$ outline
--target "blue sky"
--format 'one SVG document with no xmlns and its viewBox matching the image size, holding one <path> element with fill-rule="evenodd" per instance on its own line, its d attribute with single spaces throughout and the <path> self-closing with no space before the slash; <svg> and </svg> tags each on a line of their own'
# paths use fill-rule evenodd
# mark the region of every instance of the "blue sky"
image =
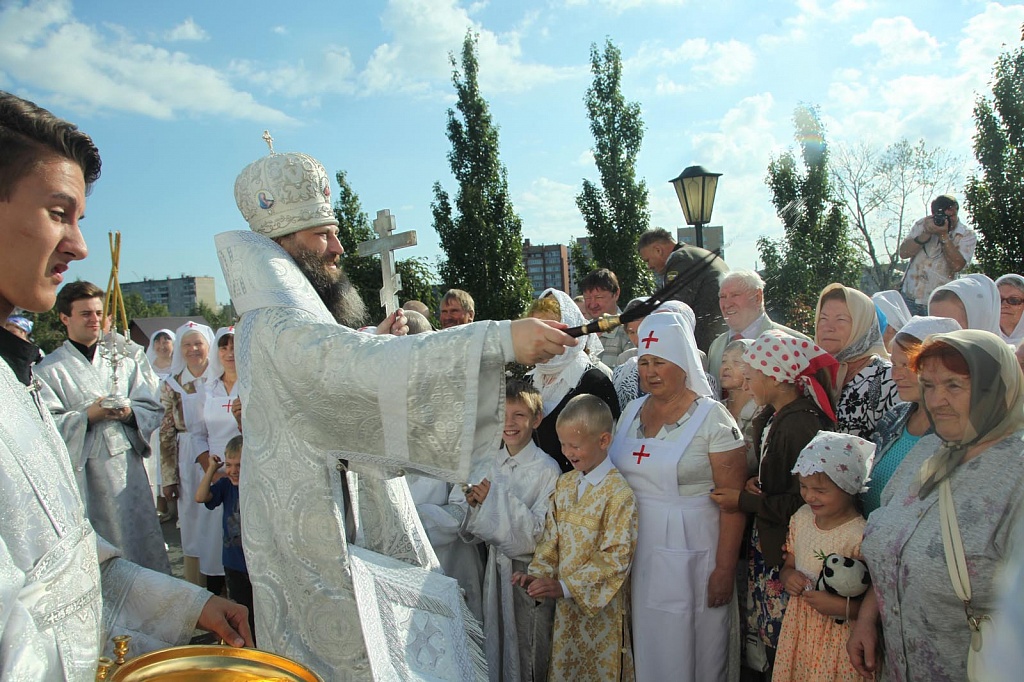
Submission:
<svg viewBox="0 0 1024 682">
<path fill-rule="evenodd" d="M 467 27 L 479 32 L 480 84 L 498 126 L 514 204 L 523 220 L 524 237 L 536 243 L 563 243 L 586 232 L 574 200 L 583 178 L 597 179 L 583 98 L 590 81 L 589 44 L 611 38 L 624 54 L 624 94 L 641 104 L 646 131 L 637 171 L 649 184 L 652 225 L 675 229 L 684 221 L 668 179 L 695 162 L 722 174 L 713 222 L 725 224 L 728 260 L 735 267 L 755 266 L 757 237 L 782 234 L 763 181 L 770 157 L 792 145 L 792 112 L 800 101 L 820 105 L 830 143 L 884 145 L 903 137 L 946 148 L 964 158 L 963 177 L 973 170 L 971 110 L 977 93 L 987 94 L 992 65 L 999 52 L 1019 45 L 1024 5 L 948 0 L 942 3 L 805 0 L 769 3 L 678 0 L 522 0 L 518 2 L 434 0 L 263 2 L 0 0 L 0 88 L 28 98 L 75 122 L 96 140 L 103 156 L 103 174 L 89 199 L 84 230 L 93 251 L 70 272 L 105 286 L 110 269 L 106 232 L 122 231 L 121 280 L 189 274 L 216 276 L 220 301 L 228 300 L 211 238 L 218 232 L 245 227 L 232 198 L 234 178 L 245 165 L 266 153 L 261 131 L 270 128 L 278 151 L 303 151 L 321 159 L 330 174 L 344 169 L 368 214 L 391 208 L 401 230 L 417 229 L 420 246 L 398 254 L 424 256 L 433 264 L 440 252 L 430 219 L 431 186 L 436 180 L 455 193 L 447 165 L 446 110 L 453 102 L 448 53 L 459 49 Z"/>
</svg>

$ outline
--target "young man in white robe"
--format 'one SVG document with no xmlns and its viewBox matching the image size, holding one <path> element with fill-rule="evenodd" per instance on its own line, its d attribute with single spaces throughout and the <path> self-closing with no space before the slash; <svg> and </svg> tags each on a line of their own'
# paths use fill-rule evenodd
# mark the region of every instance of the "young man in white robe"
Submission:
<svg viewBox="0 0 1024 682">
<path fill-rule="evenodd" d="M 120 549 L 125 558 L 142 566 L 169 574 L 170 567 L 144 461 L 151 456 L 149 441 L 164 413 L 158 397 L 158 379 L 146 360 L 140 360 L 142 348 L 132 343 L 128 349 L 132 354 L 120 359 L 117 371 L 118 389 L 130 402 L 125 407 L 109 408 L 100 404 L 111 390 L 112 369 L 100 346 L 104 321 L 102 317 L 104 292 L 91 282 L 77 281 L 63 287 L 57 297 L 57 309 L 68 335 L 67 340 L 35 366 L 35 374 L 44 384 L 41 395 L 55 422 L 70 453 L 87 516 L 96 532 Z"/>
<path fill-rule="evenodd" d="M 531 384 L 510 378 L 506 383 L 505 419 L 502 448 L 496 452 L 485 478 L 468 490 L 465 496 L 469 509 L 462 530 L 464 540 L 487 542 L 488 552 L 484 583 L 484 633 L 489 676 L 492 682 L 539 682 L 546 680 L 551 651 L 555 602 L 551 600 L 538 601 L 512 585 L 513 572 L 527 572 L 551 505 L 550 499 L 561 471 L 556 462 L 532 441 L 533 433 L 543 417 L 541 394 Z"/>
<path fill-rule="evenodd" d="M 218 252 L 232 299 L 241 318 L 236 327 L 236 349 L 247 463 L 240 480 L 243 538 L 253 589 L 260 647 L 295 658 L 332 680 L 369 680 L 376 666 L 386 665 L 438 678 L 471 676 L 430 644 L 435 634 L 456 637 L 450 621 L 417 608 L 415 620 L 389 625 L 382 635 L 361 619 L 355 586 L 357 546 L 416 566 L 439 567 L 421 528 L 401 470 L 386 472 L 379 465 L 403 468 L 457 482 L 468 480 L 471 462 L 498 447 L 503 411 L 504 364 L 515 359 L 528 365 L 554 356 L 576 342 L 554 326 L 535 320 L 473 323 L 439 333 L 396 338 L 385 332 L 406 330 L 400 309 L 388 317 L 375 335 L 355 331 L 362 322 L 351 288 L 337 265 L 342 249 L 330 196 L 331 180 L 321 164 L 304 153 L 272 153 L 245 168 L 235 182 L 235 200 L 252 231 L 217 234 Z M 373 594 L 359 593 L 362 605 Z"/>
<path fill-rule="evenodd" d="M 0 329 L 0 471 L 0 614 L 0 680 L 62 680 L 90 682 L 95 678 L 98 657 L 107 649 L 110 635 L 131 634 L 134 654 L 189 641 L 196 626 L 212 630 L 234 646 L 252 645 L 245 608 L 163 574 L 144 569 L 117 556 L 117 551 L 96 535 L 86 517 L 67 450 L 39 396 L 39 382 L 33 379 L 31 364 L 38 355 L 37 347 Z M 58 287 L 71 262 L 84 258 L 88 250 L 78 225 L 85 211 L 87 189 L 99 176 L 100 157 L 88 135 L 33 104 L 0 90 L 0 214 L 0 319 L 6 319 L 16 306 L 37 313 L 52 308 Z"/>
</svg>

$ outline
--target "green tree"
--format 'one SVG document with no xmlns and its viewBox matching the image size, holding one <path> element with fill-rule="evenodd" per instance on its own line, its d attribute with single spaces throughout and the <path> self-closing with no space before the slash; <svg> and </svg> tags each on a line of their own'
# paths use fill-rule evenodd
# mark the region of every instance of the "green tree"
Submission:
<svg viewBox="0 0 1024 682">
<path fill-rule="evenodd" d="M 124 297 L 124 302 L 126 314 L 129 323 L 135 319 L 141 319 L 153 317 L 165 317 L 170 315 L 169 311 L 166 305 L 161 303 L 151 304 L 147 304 L 140 294 L 132 293 Z"/>
<path fill-rule="evenodd" d="M 980 175 L 970 176 L 965 187 L 966 206 L 973 219 L 980 237 L 977 246 L 977 257 L 984 273 L 994 278 L 1006 273 L 1024 273 L 1024 46 L 999 56 L 994 68 L 993 98 L 979 97 L 974 108 L 976 131 L 974 138 L 974 152 L 981 169 Z"/>
<path fill-rule="evenodd" d="M 830 171 L 838 199 L 843 204 L 853 229 L 853 243 L 865 258 L 869 269 L 870 285 L 877 291 L 897 288 L 901 278 L 900 268 L 904 263 L 898 254 L 899 247 L 915 221 L 928 213 L 930 202 L 936 195 L 946 193 L 962 181 L 963 160 L 940 147 L 929 148 L 923 139 L 914 144 L 903 138 L 881 150 L 865 143 L 838 147 L 830 159 Z"/>
<path fill-rule="evenodd" d="M 226 308 L 220 312 L 215 311 L 208 305 L 204 302 L 200 302 L 190 310 L 189 316 L 199 316 L 204 318 L 215 332 L 222 327 L 235 325 L 236 320 L 234 319 L 233 308 Z"/>
<path fill-rule="evenodd" d="M 586 179 L 575 201 L 585 220 L 593 259 L 598 266 L 610 268 L 617 275 L 622 291 L 620 300 L 627 301 L 637 295 L 648 293 L 653 289 L 653 276 L 638 255 L 637 240 L 649 227 L 648 195 L 645 182 L 636 178 L 636 161 L 642 142 L 644 130 L 639 102 L 626 102 L 621 90 L 622 61 L 619 49 L 607 38 L 603 52 L 593 43 L 590 52 L 593 81 L 584 98 L 594 139 L 593 155 L 600 175 L 600 186 Z"/>
<path fill-rule="evenodd" d="M 439 182 L 434 183 L 433 223 L 446 257 L 441 261 L 440 274 L 445 286 L 465 289 L 475 298 L 477 319 L 513 319 L 520 316 L 533 291 L 522 261 L 522 227 L 509 195 L 506 169 L 500 161 L 498 131 L 478 86 L 477 36 L 468 30 L 463 44 L 460 71 L 454 53 L 449 56 L 453 68 L 452 81 L 457 94 L 456 110 L 448 109 L 447 136 L 453 146 L 447 157 L 451 170 L 459 186 L 454 205 Z"/>
<path fill-rule="evenodd" d="M 814 310 L 818 295 L 825 286 L 835 281 L 859 288 L 861 267 L 850 239 L 847 217 L 833 190 L 830 179 L 829 156 L 824 127 L 815 108 L 800 105 L 794 113 L 795 138 L 801 146 L 800 162 L 790 149 L 769 162 L 766 182 L 772 194 L 772 201 L 784 226 L 784 237 L 775 241 L 762 236 L 758 241 L 758 249 L 764 268 L 766 302 L 780 312 L 788 324 L 804 331 L 812 331 Z"/>
<path fill-rule="evenodd" d="M 382 286 L 382 275 L 379 255 L 364 257 L 357 255 L 356 248 L 359 243 L 371 240 L 378 236 L 373 232 L 368 215 L 363 211 L 359 197 L 348 182 L 346 172 L 342 170 L 335 173 L 340 190 L 333 210 L 339 222 L 338 237 L 345 251 L 341 258 L 342 267 L 367 307 L 369 316 L 374 323 L 385 316 L 380 303 L 379 291 Z M 433 288 L 433 275 L 423 258 L 396 260 L 396 270 L 401 276 L 402 288 L 399 294 L 400 301 L 415 299 L 420 300 L 434 310 L 437 303 Z"/>
</svg>

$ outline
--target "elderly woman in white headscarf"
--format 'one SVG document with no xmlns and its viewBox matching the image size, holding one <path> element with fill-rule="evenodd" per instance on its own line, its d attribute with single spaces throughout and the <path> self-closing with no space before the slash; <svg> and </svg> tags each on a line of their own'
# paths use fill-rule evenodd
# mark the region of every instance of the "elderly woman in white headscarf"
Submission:
<svg viewBox="0 0 1024 682">
<path fill-rule="evenodd" d="M 170 500 L 183 499 L 178 506 L 178 513 L 186 579 L 195 584 L 203 584 L 199 568 L 198 526 L 201 506 L 192 501 L 202 474 L 196 461 L 199 452 L 190 432 L 202 420 L 203 400 L 203 376 L 208 366 L 210 349 L 214 340 L 214 333 L 208 326 L 189 321 L 177 329 L 170 373 L 161 387 L 161 399 L 165 412 L 160 431 L 160 458 L 164 497 Z"/>
<path fill-rule="evenodd" d="M 564 353 L 536 366 L 528 375 L 542 396 L 544 417 L 535 432 L 538 446 L 556 461 L 564 472 L 571 470 L 572 466 L 562 453 L 560 444 L 555 427 L 558 416 L 571 398 L 581 394 L 594 394 L 608 404 L 614 418 L 618 418 L 620 411 L 619 402 L 611 378 L 597 365 L 600 347 L 595 335 L 588 335 L 596 338 L 581 340 L 577 346 L 566 348 Z M 544 320 L 559 321 L 571 327 L 583 325 L 586 321 L 572 299 L 562 291 L 548 288 L 529 306 L 528 316 Z M 592 354 L 587 352 L 596 348 L 596 352 Z"/>
<path fill-rule="evenodd" d="M 920 381 L 925 409 L 934 430 L 911 449 L 882 492 L 881 507 L 869 517 L 862 546 L 875 589 L 868 591 L 847 647 L 853 664 L 862 674 L 871 675 L 878 667 L 877 647 L 885 651 L 884 680 L 967 681 L 969 654 L 976 620 L 992 616 L 998 600 L 996 574 L 1011 554 L 1024 517 L 1024 378 L 1010 347 L 996 335 L 973 329 L 928 336 L 912 363 Z M 952 582 L 951 573 L 969 584 L 966 603 Z M 967 570 L 951 570 L 949 566 L 959 552 Z M 882 644 L 878 642 L 878 623 L 882 623 Z M 956 518 L 959 528 L 945 521 Z M 954 550 L 959 539 L 963 551 Z"/>
<path fill-rule="evenodd" d="M 869 297 L 858 290 L 835 283 L 827 286 L 820 295 L 816 311 L 815 330 L 815 342 L 824 350 L 833 355 L 840 364 L 835 388 L 838 392 L 836 402 L 837 430 L 870 440 L 880 417 L 900 400 L 891 376 L 891 366 L 883 341 L 875 306 Z"/>
<path fill-rule="evenodd" d="M 1000 335 L 1000 293 L 994 281 L 982 274 L 977 273 L 964 276 L 935 289 L 929 298 L 928 311 L 929 316 L 946 317 L 957 321 L 963 329 L 976 329 Z"/>
<path fill-rule="evenodd" d="M 713 487 L 742 488 L 746 479 L 745 443 L 735 422 L 725 407 L 710 397 L 712 391 L 701 365 L 690 324 L 676 313 L 657 313 L 645 318 L 639 329 L 638 367 L 641 384 L 647 395 L 628 404 L 619 420 L 609 456 L 636 494 L 640 519 L 638 543 L 634 557 L 632 603 L 634 657 L 638 682 L 653 680 L 724 680 L 729 666 L 729 642 L 736 615 L 734 595 L 737 559 L 745 525 L 743 513 L 722 511 L 709 497 Z"/>
<path fill-rule="evenodd" d="M 159 329 L 150 336 L 146 356 L 152 368 L 162 384 L 163 380 L 170 372 L 173 355 L 175 333 L 168 329 Z M 151 436 L 150 443 L 151 453 L 158 455 L 145 458 L 145 466 L 152 488 L 155 502 L 161 522 L 169 521 L 176 518 L 176 512 L 171 512 L 168 508 L 167 501 L 162 495 L 162 483 L 159 453 L 160 449 L 160 430 L 156 429 Z"/>
<path fill-rule="evenodd" d="M 998 289 L 1000 302 L 1000 315 L 999 319 L 1000 335 L 1007 343 L 1018 347 L 1024 339 L 1024 295 L 1024 277 L 1017 274 L 1005 274 L 997 279 L 995 283 Z"/>
</svg>

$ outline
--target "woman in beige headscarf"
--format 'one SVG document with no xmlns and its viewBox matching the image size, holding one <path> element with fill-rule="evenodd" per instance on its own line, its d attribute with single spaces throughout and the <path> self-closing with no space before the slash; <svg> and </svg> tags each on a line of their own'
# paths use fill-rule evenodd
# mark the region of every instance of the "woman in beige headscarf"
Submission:
<svg viewBox="0 0 1024 682">
<path fill-rule="evenodd" d="M 877 423 L 883 414 L 900 401 L 897 388 L 891 377 L 891 364 L 884 346 L 875 307 L 870 298 L 858 290 L 835 283 L 827 286 L 820 295 L 816 311 L 815 340 L 820 347 L 834 356 L 840 364 L 836 384 L 838 395 L 836 402 L 837 431 L 856 435 L 871 441 Z"/>
<path fill-rule="evenodd" d="M 870 515 L 861 549 L 870 570 L 874 588 L 867 593 L 847 647 L 853 664 L 863 674 L 874 673 L 879 661 L 876 649 L 885 649 L 885 679 L 967 680 L 968 651 L 973 633 L 967 618 L 991 617 L 998 601 L 997 571 L 1014 550 L 1013 540 L 1024 522 L 1024 379 L 1011 348 L 994 334 L 976 329 L 930 335 L 911 363 L 920 380 L 925 408 L 935 433 L 923 437 L 907 455 L 883 491 L 880 508 Z M 940 509 L 946 485 L 959 528 L 971 586 L 969 603 L 965 606 L 953 587 L 945 556 Z M 879 646 L 877 626 L 881 622 L 884 640 Z"/>
</svg>

